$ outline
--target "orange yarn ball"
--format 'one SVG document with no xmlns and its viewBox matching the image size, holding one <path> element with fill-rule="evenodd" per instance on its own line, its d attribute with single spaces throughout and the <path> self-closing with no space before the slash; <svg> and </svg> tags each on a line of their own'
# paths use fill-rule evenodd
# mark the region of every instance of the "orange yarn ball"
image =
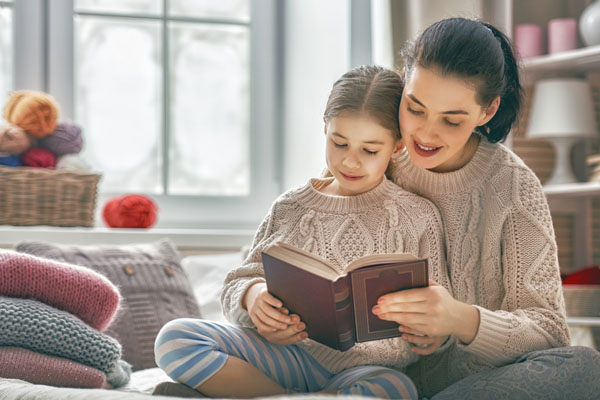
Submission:
<svg viewBox="0 0 600 400">
<path fill-rule="evenodd" d="M 158 209 L 154 202 L 147 196 L 131 194 L 121 197 L 117 197 L 110 200 L 104 206 L 102 215 L 105 222 L 109 227 L 122 228 L 149 228 L 156 222 Z"/>
<path fill-rule="evenodd" d="M 27 90 L 12 92 L 3 110 L 3 117 L 6 121 L 14 124 L 22 128 L 36 138 L 42 138 L 54 132 L 60 112 L 58 104 L 52 96 L 44 92 Z"/>
</svg>

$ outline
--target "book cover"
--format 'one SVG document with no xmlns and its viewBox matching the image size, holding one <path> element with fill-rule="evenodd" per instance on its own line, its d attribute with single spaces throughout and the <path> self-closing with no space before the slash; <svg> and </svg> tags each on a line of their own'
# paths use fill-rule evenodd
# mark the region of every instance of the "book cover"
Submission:
<svg viewBox="0 0 600 400">
<path fill-rule="evenodd" d="M 381 295 L 403 289 L 428 286 L 427 260 L 404 254 L 397 254 L 370 256 L 364 258 L 366 265 L 361 266 L 361 259 L 355 261 L 347 267 L 346 273 L 340 275 L 329 262 L 319 257 L 285 244 L 275 244 L 262 253 L 265 276 L 269 292 L 281 300 L 292 313 L 298 314 L 306 326 L 307 332 L 310 338 L 337 350 L 346 351 L 359 342 L 401 336 L 396 323 L 380 319 L 370 311 Z"/>
</svg>

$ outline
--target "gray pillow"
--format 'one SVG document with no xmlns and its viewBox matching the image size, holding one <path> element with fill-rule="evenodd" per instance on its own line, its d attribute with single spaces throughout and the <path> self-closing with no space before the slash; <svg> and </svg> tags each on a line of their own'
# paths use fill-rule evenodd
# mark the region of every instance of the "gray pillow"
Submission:
<svg viewBox="0 0 600 400">
<path fill-rule="evenodd" d="M 163 325 L 173 319 L 187 317 L 200 318 L 200 311 L 187 277 L 180 264 L 180 256 L 172 243 L 167 239 L 148 244 L 80 246 L 28 241 L 19 243 L 16 247 L 17 251 L 43 257 L 88 267 L 104 275 L 119 288 L 122 298 L 121 305 L 116 317 L 105 333 L 120 341 L 123 351 L 123 359 L 132 364 L 133 370 L 137 370 L 155 367 L 154 354 L 154 341 L 158 332 Z"/>
</svg>

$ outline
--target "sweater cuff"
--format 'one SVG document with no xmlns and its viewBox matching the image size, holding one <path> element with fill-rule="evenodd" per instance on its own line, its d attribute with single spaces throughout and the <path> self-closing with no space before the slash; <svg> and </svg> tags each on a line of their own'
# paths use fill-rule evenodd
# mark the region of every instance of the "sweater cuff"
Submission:
<svg viewBox="0 0 600 400">
<path fill-rule="evenodd" d="M 230 311 L 229 316 L 230 321 L 238 324 L 244 327 L 254 328 L 256 326 L 251 319 L 247 310 L 243 308 L 242 301 L 249 287 L 255 283 L 261 282 L 265 282 L 265 278 L 260 277 L 249 279 L 241 284 L 233 294 L 233 298 L 231 302 L 233 307 Z"/>
<path fill-rule="evenodd" d="M 510 319 L 501 314 L 494 312 L 479 306 L 473 305 L 479 310 L 480 320 L 478 332 L 473 340 L 470 344 L 466 344 L 458 339 L 456 343 L 458 347 L 473 354 L 477 355 L 494 366 L 500 366 L 515 361 L 516 357 L 512 354 L 507 354 L 506 349 L 506 344 L 513 329 Z"/>
</svg>

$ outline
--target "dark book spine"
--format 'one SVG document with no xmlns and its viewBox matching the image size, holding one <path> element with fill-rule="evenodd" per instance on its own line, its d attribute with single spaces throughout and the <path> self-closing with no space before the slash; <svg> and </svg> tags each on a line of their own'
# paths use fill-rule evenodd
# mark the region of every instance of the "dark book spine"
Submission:
<svg viewBox="0 0 600 400">
<path fill-rule="evenodd" d="M 341 351 L 346 351 L 354 346 L 356 341 L 355 336 L 352 293 L 352 288 L 349 277 L 345 276 L 332 283 L 332 287 L 334 296 L 335 310 L 335 324 L 338 341 L 338 349 Z"/>
</svg>

